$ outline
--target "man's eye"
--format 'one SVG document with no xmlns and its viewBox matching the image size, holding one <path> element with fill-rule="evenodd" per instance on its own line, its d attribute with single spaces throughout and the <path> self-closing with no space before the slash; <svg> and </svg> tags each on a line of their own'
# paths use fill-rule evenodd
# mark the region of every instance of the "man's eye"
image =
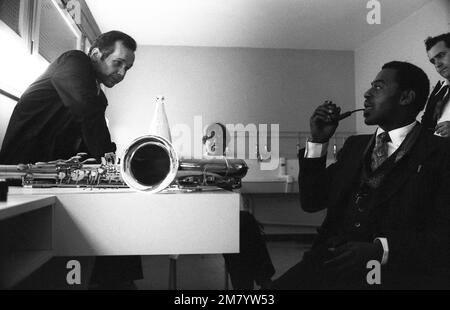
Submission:
<svg viewBox="0 0 450 310">
<path fill-rule="evenodd" d="M 436 57 L 436 59 L 441 59 L 445 57 L 446 53 L 444 52 L 439 53 Z"/>
</svg>

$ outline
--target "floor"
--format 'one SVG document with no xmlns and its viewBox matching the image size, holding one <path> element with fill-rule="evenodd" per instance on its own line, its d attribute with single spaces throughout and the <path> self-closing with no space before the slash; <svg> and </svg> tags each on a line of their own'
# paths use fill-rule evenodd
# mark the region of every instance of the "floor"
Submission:
<svg viewBox="0 0 450 310">
<path fill-rule="evenodd" d="M 224 261 L 221 255 L 182 255 L 177 258 L 176 273 L 176 288 L 183 290 L 222 290 L 226 289 Z M 92 266 L 93 260 L 88 258 L 83 258 L 80 260 L 81 268 L 81 285 L 67 285 L 66 278 L 68 271 L 66 264 L 71 258 L 60 257 L 53 259 L 17 286 L 15 289 L 87 289 L 87 282 L 83 280 L 89 277 L 89 271 Z M 144 279 L 134 282 L 139 290 L 165 290 L 169 288 L 169 256 L 146 256 L 142 257 Z M 302 255 L 310 246 L 310 242 L 270 240 L 266 242 L 276 270 L 275 278 L 282 274 L 301 259 Z M 228 286 L 231 290 L 231 284 L 228 280 Z"/>
<path fill-rule="evenodd" d="M 226 288 L 225 277 L 224 261 L 221 255 L 183 255 L 178 258 L 177 267 L 177 289 L 184 289 L 206 290 L 213 289 L 222 290 Z M 309 246 L 297 242 L 279 241 L 268 242 L 268 248 L 276 270 L 275 279 L 300 260 L 304 252 Z M 143 260 L 143 266 L 145 279 L 136 282 L 139 289 L 167 289 L 169 280 L 168 275 L 168 270 L 169 264 L 166 257 L 145 257 Z M 231 285 L 229 282 L 229 287 L 231 290 Z"/>
</svg>

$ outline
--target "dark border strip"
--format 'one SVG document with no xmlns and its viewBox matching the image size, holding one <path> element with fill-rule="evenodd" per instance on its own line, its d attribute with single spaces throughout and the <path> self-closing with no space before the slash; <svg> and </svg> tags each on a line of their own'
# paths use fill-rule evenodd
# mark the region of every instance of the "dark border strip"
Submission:
<svg viewBox="0 0 450 310">
<path fill-rule="evenodd" d="M 19 97 L 17 97 L 12 94 L 1 89 L 0 90 L 0 94 L 1 94 L 13 100 L 18 101 L 19 101 Z"/>
</svg>

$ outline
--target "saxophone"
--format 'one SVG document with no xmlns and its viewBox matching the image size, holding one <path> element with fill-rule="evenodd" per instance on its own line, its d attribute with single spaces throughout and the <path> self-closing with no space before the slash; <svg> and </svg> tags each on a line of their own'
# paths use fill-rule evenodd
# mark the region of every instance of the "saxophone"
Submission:
<svg viewBox="0 0 450 310">
<path fill-rule="evenodd" d="M 241 188 L 241 179 L 246 175 L 248 168 L 244 160 L 223 158 L 211 159 L 180 159 L 171 143 L 162 137 L 154 135 L 148 135 L 137 138 L 125 149 L 121 164 L 90 164 L 91 160 L 81 161 L 82 153 L 67 160 L 60 160 L 49 162 L 41 162 L 34 164 L 0 165 L 0 179 L 20 179 L 23 186 L 32 187 L 76 187 L 99 188 L 129 188 L 150 193 L 154 193 L 171 189 L 178 189 L 191 191 L 215 188 L 221 188 L 229 190 Z"/>
</svg>

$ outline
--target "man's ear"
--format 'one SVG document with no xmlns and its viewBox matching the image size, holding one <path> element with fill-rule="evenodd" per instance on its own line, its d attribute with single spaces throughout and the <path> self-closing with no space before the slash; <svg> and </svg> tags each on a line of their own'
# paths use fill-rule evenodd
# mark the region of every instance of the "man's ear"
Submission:
<svg viewBox="0 0 450 310">
<path fill-rule="evenodd" d="M 415 92 L 412 90 L 407 90 L 402 92 L 400 100 L 400 105 L 405 106 L 413 104 L 415 100 L 416 96 Z"/>
<path fill-rule="evenodd" d="M 95 48 L 91 50 L 90 58 L 94 60 L 95 61 L 100 61 L 102 56 L 102 52 L 98 49 L 100 48 Z"/>
</svg>

